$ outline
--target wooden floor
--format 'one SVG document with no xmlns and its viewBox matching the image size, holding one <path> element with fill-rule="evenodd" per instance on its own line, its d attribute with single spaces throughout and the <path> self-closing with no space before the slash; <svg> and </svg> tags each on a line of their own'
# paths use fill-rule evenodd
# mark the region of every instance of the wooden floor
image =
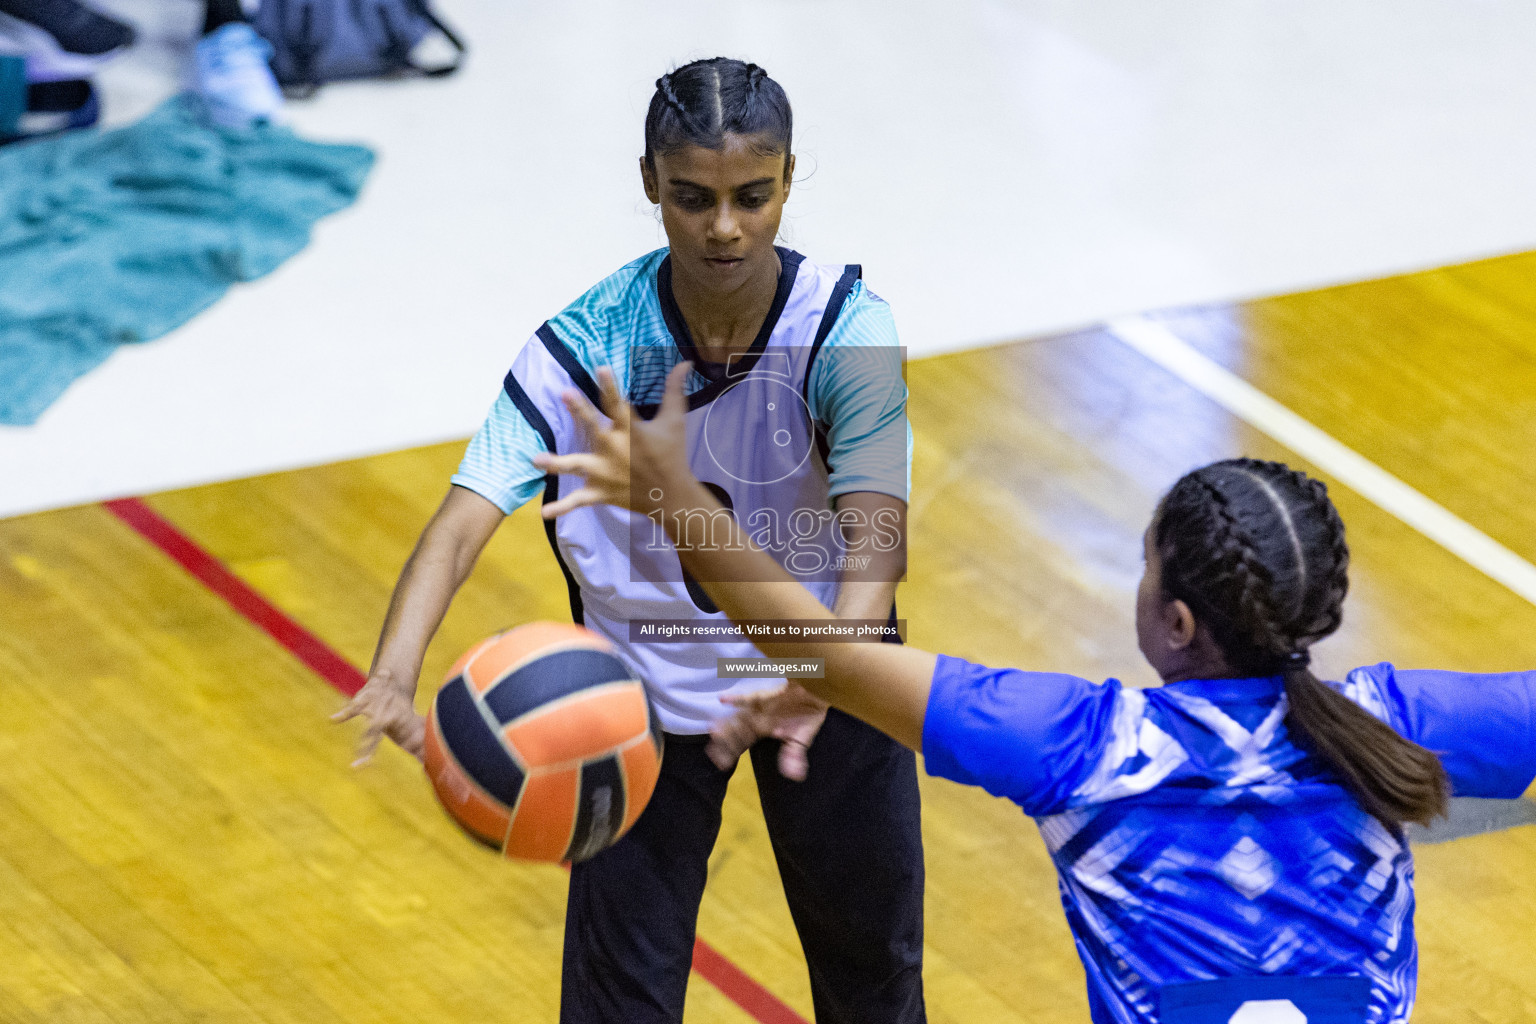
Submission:
<svg viewBox="0 0 1536 1024">
<path fill-rule="evenodd" d="M 355 732 L 326 721 L 342 699 L 309 670 L 102 507 L 86 507 L 0 521 L 0 997 L 0 1022 L 539 1022 L 555 1020 L 565 876 L 558 868 L 503 863 L 466 841 L 440 814 L 415 763 L 391 748 L 363 772 L 347 768 Z M 922 361 L 909 368 L 916 449 L 910 573 L 899 600 L 914 643 L 985 661 L 1153 682 L 1135 647 L 1131 602 L 1140 567 L 1139 535 L 1159 494 L 1186 468 L 1232 454 L 1295 458 L 1098 330 Z M 1536 254 L 1248 304 L 1163 315 L 1181 337 L 1529 559 L 1536 558 Z M 151 497 L 151 506 L 356 665 L 366 666 L 393 580 L 463 449 L 451 444 Z M 1083 979 L 1060 911 L 1052 869 L 1032 825 L 1012 806 L 944 782 L 925 780 L 929 1008 L 933 1022 L 1085 1022 Z M 1330 674 L 1373 660 L 1484 671 L 1536 667 L 1536 610 L 1354 494 L 1335 487 L 1355 555 L 1346 627 L 1316 652 Z M 1421 1023 L 1536 1024 L 1536 828 L 1526 827 L 1419 848 Z M 809 988 L 745 763 L 733 783 L 699 935 L 809 1019 Z M 503 527 L 447 620 L 425 668 L 432 680 L 471 642 L 518 621 L 566 615 L 564 588 L 531 508 Z M 690 1022 L 744 1022 L 750 1017 L 697 975 L 688 999 Z"/>
</svg>

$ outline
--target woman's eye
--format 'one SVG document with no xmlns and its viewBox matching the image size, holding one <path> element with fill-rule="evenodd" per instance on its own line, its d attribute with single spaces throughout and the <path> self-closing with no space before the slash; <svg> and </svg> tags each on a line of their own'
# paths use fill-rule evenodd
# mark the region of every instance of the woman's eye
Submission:
<svg viewBox="0 0 1536 1024">
<path fill-rule="evenodd" d="M 712 204 L 709 198 L 697 193 L 685 193 L 674 196 L 674 202 L 681 208 L 694 211 L 706 209 Z"/>
<path fill-rule="evenodd" d="M 749 193 L 742 196 L 738 201 L 741 206 L 750 209 L 760 208 L 767 203 L 769 196 L 765 193 Z"/>
</svg>

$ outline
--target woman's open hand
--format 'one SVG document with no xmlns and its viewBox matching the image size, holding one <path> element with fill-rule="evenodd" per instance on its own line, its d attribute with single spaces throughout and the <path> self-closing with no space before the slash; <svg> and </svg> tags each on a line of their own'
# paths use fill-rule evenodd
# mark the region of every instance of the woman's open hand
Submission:
<svg viewBox="0 0 1536 1024">
<path fill-rule="evenodd" d="M 583 506 L 610 504 L 649 515 L 661 508 L 668 488 L 693 479 L 687 460 L 683 382 L 692 365 L 686 362 L 675 366 L 667 378 L 662 402 L 656 416 L 648 422 L 640 417 L 620 392 L 612 372 L 604 367 L 596 372 L 604 410 L 601 414 L 579 391 L 569 390 L 562 396 L 568 408 L 590 439 L 591 452 L 565 455 L 541 454 L 533 460 L 538 467 L 554 474 L 582 476 L 583 486 L 543 508 L 543 517 L 551 519 Z"/>
<path fill-rule="evenodd" d="M 360 740 L 353 767 L 361 767 L 371 760 L 382 738 L 387 736 L 407 752 L 421 760 L 423 755 L 426 718 L 416 713 L 411 694 L 385 675 L 377 674 L 370 677 L 363 688 L 339 711 L 332 716 L 332 721 L 343 722 L 356 717 L 363 717 L 367 726 Z"/>
<path fill-rule="evenodd" d="M 724 696 L 722 700 L 736 709 L 735 713 L 712 725 L 706 753 L 721 771 L 729 771 L 742 754 L 762 738 L 771 737 L 781 741 L 778 760 L 779 772 L 791 781 L 803 781 L 809 772 L 808 751 L 825 720 L 829 705 L 809 694 L 801 685 L 792 682 L 780 687 L 750 693 Z"/>
</svg>

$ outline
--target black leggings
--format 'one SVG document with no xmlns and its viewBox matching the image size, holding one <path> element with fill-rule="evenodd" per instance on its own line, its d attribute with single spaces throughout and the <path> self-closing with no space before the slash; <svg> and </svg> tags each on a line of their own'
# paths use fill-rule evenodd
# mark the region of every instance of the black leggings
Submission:
<svg viewBox="0 0 1536 1024">
<path fill-rule="evenodd" d="M 868 726 L 833 709 L 811 748 L 809 778 L 800 784 L 781 778 L 777 768 L 778 742 L 762 740 L 750 750 L 763 810 L 788 903 L 807 959 L 818 1024 L 918 1024 L 926 1020 L 921 982 L 924 878 L 915 754 Z M 561 1024 L 677 1024 L 682 1018 L 698 912 L 730 773 L 717 770 L 704 753 L 705 736 L 668 736 L 660 779 L 650 802 L 633 829 L 620 843 L 572 869 L 566 922 L 561 1005 Z"/>
</svg>

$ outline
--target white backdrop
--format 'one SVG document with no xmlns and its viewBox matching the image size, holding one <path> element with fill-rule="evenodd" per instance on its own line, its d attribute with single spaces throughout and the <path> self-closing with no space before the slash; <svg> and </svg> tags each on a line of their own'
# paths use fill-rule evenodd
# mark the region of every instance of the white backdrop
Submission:
<svg viewBox="0 0 1536 1024">
<path fill-rule="evenodd" d="M 664 240 L 637 183 L 642 122 L 654 78 L 677 62 L 722 53 L 758 61 L 785 85 L 796 108 L 799 173 L 784 240 L 822 262 L 863 262 L 871 287 L 890 300 L 913 356 L 1050 332 L 1144 309 L 1272 294 L 1536 246 L 1535 6 L 1518 0 L 1094 0 L 665 0 L 576 3 L 438 0 L 473 48 L 467 68 L 454 80 L 333 86 L 292 112 L 307 137 L 372 144 L 381 158 L 358 205 L 320 224 L 312 246 L 266 280 L 244 287 L 168 338 L 123 351 L 78 383 L 32 428 L 0 428 L 0 515 L 339 459 L 466 435 L 475 429 L 515 351 L 536 327 L 598 278 Z M 99 0 L 140 23 L 146 44 L 104 74 L 111 122 L 135 119 L 174 89 L 201 6 L 191 0 Z"/>
</svg>

